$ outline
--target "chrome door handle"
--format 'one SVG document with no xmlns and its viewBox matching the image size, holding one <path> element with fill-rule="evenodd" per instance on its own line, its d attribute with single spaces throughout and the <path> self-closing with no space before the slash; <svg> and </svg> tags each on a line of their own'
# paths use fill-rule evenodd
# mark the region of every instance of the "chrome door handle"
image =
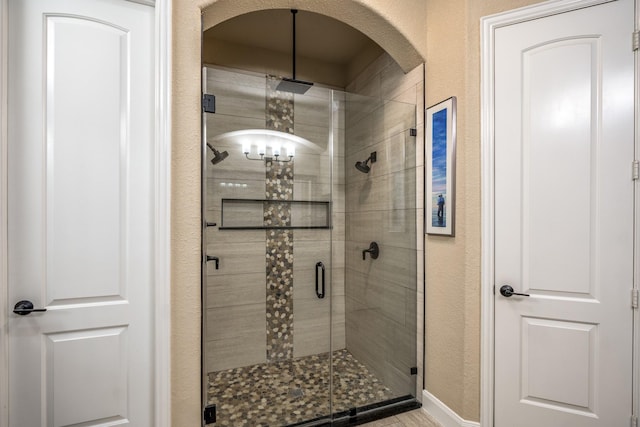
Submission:
<svg viewBox="0 0 640 427">
<path fill-rule="evenodd" d="M 27 300 L 22 300 L 15 304 L 13 312 L 16 314 L 23 316 L 28 315 L 33 312 L 44 312 L 48 310 L 45 308 L 41 308 L 35 309 L 33 303 Z"/>
<path fill-rule="evenodd" d="M 529 297 L 530 295 L 529 294 L 514 292 L 514 288 L 509 285 L 504 285 L 500 287 L 500 294 L 504 296 L 505 297 L 511 297 L 512 295 L 516 295 Z"/>
</svg>

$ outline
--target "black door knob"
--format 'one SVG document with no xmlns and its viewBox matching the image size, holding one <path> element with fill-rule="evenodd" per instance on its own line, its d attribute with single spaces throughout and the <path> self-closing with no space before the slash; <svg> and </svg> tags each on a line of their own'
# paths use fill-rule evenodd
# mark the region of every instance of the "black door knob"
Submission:
<svg viewBox="0 0 640 427">
<path fill-rule="evenodd" d="M 505 297 L 510 297 L 513 295 L 526 296 L 530 296 L 529 294 L 514 292 L 514 288 L 509 285 L 502 285 L 500 289 L 500 294 L 504 296 Z"/>
<path fill-rule="evenodd" d="M 44 312 L 48 309 L 44 308 L 35 309 L 33 303 L 27 300 L 22 300 L 15 304 L 13 312 L 16 314 L 24 316 L 29 314 L 33 312 Z"/>
</svg>

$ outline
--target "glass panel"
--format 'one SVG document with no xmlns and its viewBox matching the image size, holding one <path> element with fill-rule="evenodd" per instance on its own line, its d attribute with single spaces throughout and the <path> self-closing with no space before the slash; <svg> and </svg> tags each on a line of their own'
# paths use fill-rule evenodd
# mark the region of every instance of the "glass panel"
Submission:
<svg viewBox="0 0 640 427">
<path fill-rule="evenodd" d="M 203 280 L 204 328 L 203 341 L 204 403 L 217 405 L 217 425 L 278 426 L 336 421 L 380 407 L 415 401 L 416 385 L 416 300 L 417 235 L 416 230 L 416 140 L 410 130 L 415 127 L 415 105 L 384 101 L 313 86 L 305 95 L 290 95 L 272 90 L 279 80 L 267 76 L 209 68 L 205 70 L 205 92 L 216 95 L 216 114 L 205 114 L 203 154 L 203 217 L 208 226 L 203 231 Z M 374 241 L 379 249 L 378 258 L 370 248 Z"/>
<path fill-rule="evenodd" d="M 274 90 L 279 81 L 269 76 L 233 72 L 207 67 L 204 71 L 204 92 L 216 96 L 216 114 L 204 114 L 203 175 L 203 215 L 208 225 L 203 232 L 203 251 L 206 257 L 203 269 L 204 328 L 203 363 L 205 404 L 216 404 L 217 426 L 282 426 L 329 418 L 331 413 L 330 403 L 331 251 L 330 207 L 332 200 L 331 90 L 313 87 L 306 95 L 294 95 Z"/>
<path fill-rule="evenodd" d="M 343 133 L 346 160 L 344 169 L 345 223 L 344 250 L 344 331 L 334 330 L 334 337 L 344 334 L 344 346 L 334 346 L 334 417 L 368 410 L 382 402 L 391 403 L 414 399 L 416 391 L 416 377 L 411 368 L 416 367 L 416 270 L 417 266 L 416 233 L 416 138 L 410 134 L 415 125 L 415 105 L 387 101 L 350 94 L 341 94 L 339 105 L 344 109 L 344 127 L 335 131 Z M 376 259 L 368 251 L 373 241 L 377 244 L 380 253 Z M 336 263 L 333 272 L 335 278 L 338 271 Z"/>
<path fill-rule="evenodd" d="M 330 228 L 330 202 L 287 200 L 274 200 L 222 199 L 221 220 L 220 229 L 247 229 L 322 228 L 326 229 Z M 265 213 L 281 209 L 290 209 L 290 220 L 286 225 L 265 218 Z"/>
</svg>

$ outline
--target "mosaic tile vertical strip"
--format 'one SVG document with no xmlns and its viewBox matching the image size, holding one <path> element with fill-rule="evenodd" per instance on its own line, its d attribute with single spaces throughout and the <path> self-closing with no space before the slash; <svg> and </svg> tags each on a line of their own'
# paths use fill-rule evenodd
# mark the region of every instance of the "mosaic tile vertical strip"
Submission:
<svg viewBox="0 0 640 427">
<path fill-rule="evenodd" d="M 288 92 L 277 91 L 276 88 L 280 80 L 277 76 L 268 75 L 266 81 L 266 129 L 275 130 L 292 134 L 294 133 L 294 105 L 293 94 Z"/>
<path fill-rule="evenodd" d="M 293 353 L 293 231 L 268 229 L 266 233 L 266 340 L 266 357 L 269 362 L 292 359 Z M 287 202 L 293 199 L 293 162 L 280 162 L 269 160 L 265 162 L 266 170 L 266 192 L 264 206 L 264 226 L 291 226 L 291 206 Z M 279 80 L 273 76 L 268 76 L 266 82 L 267 89 L 266 108 L 266 128 L 293 134 L 293 95 L 275 90 Z"/>
</svg>

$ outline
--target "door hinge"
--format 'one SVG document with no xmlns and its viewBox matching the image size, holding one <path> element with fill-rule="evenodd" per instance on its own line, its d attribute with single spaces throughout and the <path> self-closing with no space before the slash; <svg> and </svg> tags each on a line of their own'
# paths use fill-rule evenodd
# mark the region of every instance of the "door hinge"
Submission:
<svg viewBox="0 0 640 427">
<path fill-rule="evenodd" d="M 632 415 L 631 418 L 630 426 L 633 427 L 638 427 L 638 417 L 636 415 Z"/>
<path fill-rule="evenodd" d="M 632 34 L 632 50 L 635 51 L 639 50 L 640 48 L 640 31 L 634 31 Z"/>
<path fill-rule="evenodd" d="M 640 179 L 640 163 L 638 160 L 634 160 L 632 163 L 632 178 L 633 180 L 637 180 Z"/>
<path fill-rule="evenodd" d="M 215 95 L 205 94 L 203 96 L 202 105 L 203 111 L 207 113 L 215 113 Z"/>
<path fill-rule="evenodd" d="M 638 308 L 639 300 L 639 295 L 640 293 L 638 289 L 632 289 L 631 292 L 631 304 L 632 308 L 636 309 Z"/>
</svg>

